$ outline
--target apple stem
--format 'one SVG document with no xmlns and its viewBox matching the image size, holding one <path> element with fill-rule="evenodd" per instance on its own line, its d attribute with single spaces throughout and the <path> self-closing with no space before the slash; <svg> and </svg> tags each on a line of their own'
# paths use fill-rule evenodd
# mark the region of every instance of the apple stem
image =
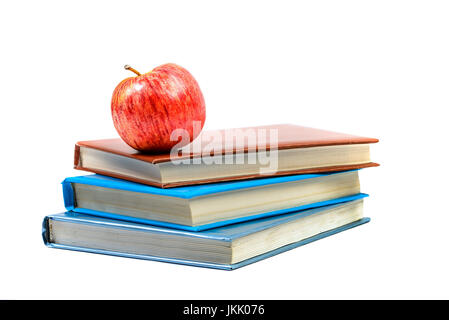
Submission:
<svg viewBox="0 0 449 320">
<path fill-rule="evenodd" d="M 136 70 L 130 66 L 129 65 L 125 65 L 124 68 L 127 70 L 129 70 L 133 72 L 138 76 L 142 75 Z"/>
</svg>

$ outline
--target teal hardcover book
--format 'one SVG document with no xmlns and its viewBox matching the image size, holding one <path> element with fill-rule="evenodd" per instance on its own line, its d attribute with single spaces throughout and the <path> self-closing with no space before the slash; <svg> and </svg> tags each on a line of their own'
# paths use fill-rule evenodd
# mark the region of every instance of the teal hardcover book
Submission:
<svg viewBox="0 0 449 320">
<path fill-rule="evenodd" d="M 245 221 L 354 200 L 367 196 L 360 192 L 358 170 L 341 172 L 296 175 L 198 185 L 164 189 L 95 174 L 68 178 L 62 182 L 66 210 L 97 216 L 191 231 L 200 231 Z"/>
<path fill-rule="evenodd" d="M 142 259 L 229 270 L 239 268 L 311 242 L 366 223 L 370 219 L 363 216 L 363 199 L 359 199 L 327 206 L 258 219 L 198 232 L 161 227 L 70 212 L 46 216 L 43 222 L 43 241 L 48 247 Z"/>
</svg>

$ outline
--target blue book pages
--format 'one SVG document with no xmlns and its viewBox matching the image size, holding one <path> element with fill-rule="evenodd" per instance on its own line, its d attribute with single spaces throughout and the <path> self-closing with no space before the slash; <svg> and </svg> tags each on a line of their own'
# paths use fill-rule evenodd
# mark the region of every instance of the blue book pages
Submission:
<svg viewBox="0 0 449 320">
<path fill-rule="evenodd" d="M 195 226 L 184 225 L 161 221 L 122 215 L 119 212 L 115 213 L 98 211 L 85 208 L 76 207 L 74 193 L 71 183 L 76 183 L 87 184 L 102 187 L 145 193 L 162 195 L 189 199 L 194 197 L 217 193 L 272 184 L 317 178 L 327 175 L 338 174 L 338 172 L 334 173 L 318 174 L 307 174 L 240 181 L 218 183 L 206 185 L 187 186 L 183 187 L 164 189 L 95 174 L 68 178 L 63 181 L 63 192 L 65 208 L 69 211 L 97 216 L 134 222 L 189 231 L 201 231 L 228 225 L 266 217 L 274 216 L 291 212 L 346 202 L 363 198 L 369 195 L 361 193 L 314 203 L 242 217 Z"/>
<path fill-rule="evenodd" d="M 162 257 L 134 254 L 90 248 L 72 246 L 54 243 L 49 243 L 48 238 L 47 221 L 51 219 L 63 221 L 68 221 L 76 223 L 100 225 L 107 228 L 121 228 L 131 230 L 149 232 L 158 232 L 180 236 L 204 238 L 214 240 L 230 242 L 244 236 L 267 229 L 314 214 L 342 205 L 342 204 L 334 205 L 297 212 L 279 216 L 265 218 L 238 224 L 231 225 L 200 232 L 194 232 L 154 226 L 98 217 L 70 212 L 52 215 L 50 215 L 44 218 L 42 232 L 44 243 L 49 247 L 79 251 L 112 255 L 133 258 L 175 263 L 228 270 L 235 269 L 261 260 L 300 246 L 357 226 L 369 222 L 370 218 L 364 218 L 334 229 L 326 231 L 303 240 L 290 244 L 260 255 L 240 262 L 235 264 L 219 264 Z"/>
</svg>

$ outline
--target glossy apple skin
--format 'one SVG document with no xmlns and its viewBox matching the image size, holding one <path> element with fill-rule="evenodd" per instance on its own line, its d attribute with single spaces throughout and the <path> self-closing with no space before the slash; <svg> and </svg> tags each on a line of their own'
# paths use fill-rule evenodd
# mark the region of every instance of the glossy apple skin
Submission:
<svg viewBox="0 0 449 320">
<path fill-rule="evenodd" d="M 184 68 L 175 64 L 169 63 L 160 66 L 145 74 L 125 79 L 117 85 L 113 93 L 111 104 L 111 111 L 114 125 L 121 138 L 131 147 L 142 152 L 161 153 L 170 151 L 181 139 L 171 141 L 170 137 L 174 129 L 184 129 L 189 135 L 191 142 L 199 133 L 198 122 L 202 130 L 206 115 L 206 109 L 203 95 L 197 82 L 191 74 Z M 194 131 L 194 121 L 198 121 Z"/>
</svg>

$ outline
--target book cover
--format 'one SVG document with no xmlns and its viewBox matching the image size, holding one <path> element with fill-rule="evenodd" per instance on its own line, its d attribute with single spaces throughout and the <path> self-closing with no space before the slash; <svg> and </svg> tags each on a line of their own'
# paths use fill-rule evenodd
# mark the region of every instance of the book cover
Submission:
<svg viewBox="0 0 449 320">
<path fill-rule="evenodd" d="M 103 249 L 86 244 L 82 246 L 62 243 L 52 240 L 52 231 L 48 220 L 53 220 L 78 224 L 90 225 L 109 229 L 113 235 L 114 230 L 125 230 L 138 232 L 167 234 L 171 237 L 183 237 L 209 240 L 217 242 L 230 243 L 246 236 L 267 230 L 271 230 L 284 224 L 322 213 L 327 214 L 333 209 L 347 207 L 359 202 L 353 201 L 342 204 L 338 204 L 281 215 L 254 220 L 199 232 L 195 232 L 148 225 L 99 217 L 71 212 L 49 215 L 44 218 L 42 226 L 42 235 L 44 243 L 48 247 L 94 253 L 165 262 L 227 270 L 233 270 L 309 243 L 361 225 L 370 221 L 369 217 L 363 217 L 328 230 L 323 231 L 301 240 L 286 244 L 253 257 L 231 264 L 214 263 L 205 261 L 196 261 L 177 258 L 173 256 L 157 256 L 122 250 Z M 114 236 L 114 240 L 120 238 Z"/>
<path fill-rule="evenodd" d="M 194 226 L 144 218 L 137 217 L 123 214 L 119 211 L 113 212 L 98 211 L 78 206 L 72 184 L 76 183 L 135 192 L 144 194 L 157 195 L 172 198 L 191 199 L 238 190 L 244 191 L 253 189 L 260 186 L 265 186 L 285 183 L 289 183 L 334 175 L 343 174 L 344 173 L 318 173 L 316 174 L 308 174 L 272 177 L 268 178 L 216 183 L 205 185 L 195 185 L 164 189 L 160 188 L 97 174 L 71 177 L 67 178 L 62 182 L 64 202 L 65 208 L 69 211 L 105 217 L 172 228 L 191 231 L 200 231 L 245 221 L 297 211 L 360 199 L 368 196 L 367 194 L 361 193 L 352 194 L 307 204 L 274 210 L 256 214 L 250 214 L 246 216 Z"/>
<path fill-rule="evenodd" d="M 74 163 L 75 169 L 91 172 L 164 188 L 186 185 L 199 184 L 240 179 L 259 178 L 270 175 L 287 175 L 291 174 L 329 172 L 364 168 L 378 166 L 378 164 L 370 161 L 360 163 L 340 164 L 336 165 L 330 164 L 298 169 L 291 169 L 262 174 L 256 173 L 241 173 L 237 175 L 228 176 L 218 175 L 213 177 L 193 179 L 188 181 L 178 181 L 162 182 L 150 179 L 143 175 L 124 173 L 122 169 L 123 165 L 119 160 L 114 160 L 114 169 L 99 167 L 89 167 L 82 163 L 80 148 L 87 148 L 139 161 L 138 164 L 147 163 L 155 166 L 172 161 L 179 161 L 187 158 L 191 159 L 205 157 L 211 157 L 217 154 L 222 155 L 256 152 L 261 150 L 266 151 L 270 150 L 272 144 L 267 144 L 266 132 L 276 130 L 276 150 L 300 149 L 306 148 L 332 146 L 355 145 L 378 143 L 378 139 L 365 137 L 289 124 L 206 131 L 202 132 L 196 141 L 205 136 L 212 137 L 224 137 L 221 139 L 211 140 L 206 144 L 200 144 L 199 148 L 191 147 L 193 143 L 180 149 L 178 153 L 152 154 L 139 152 L 129 146 L 120 138 L 82 141 L 77 142 L 75 146 Z M 253 139 L 246 137 L 242 139 L 234 138 L 240 134 L 244 133 L 253 132 Z M 230 142 L 226 140 L 227 136 L 234 137 Z"/>
</svg>

